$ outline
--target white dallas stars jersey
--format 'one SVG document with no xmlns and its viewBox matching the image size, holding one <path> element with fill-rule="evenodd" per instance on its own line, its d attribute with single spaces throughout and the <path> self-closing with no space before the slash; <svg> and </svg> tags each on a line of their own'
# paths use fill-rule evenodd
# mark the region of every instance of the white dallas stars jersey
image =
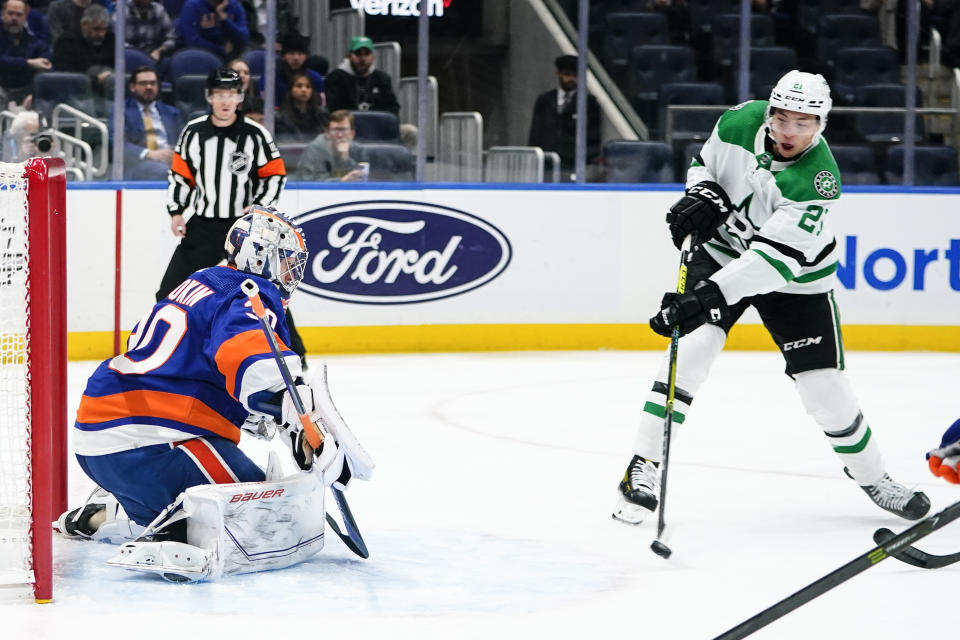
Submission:
<svg viewBox="0 0 960 640">
<path fill-rule="evenodd" d="M 745 297 L 774 291 L 805 294 L 826 292 L 833 288 L 837 261 L 837 245 L 830 223 L 830 210 L 841 194 L 838 167 L 824 138 L 794 160 L 782 162 L 774 160 L 764 146 L 768 133 L 763 121 L 768 101 L 750 101 L 729 110 L 722 115 L 698 157 L 694 158 L 687 176 L 687 187 L 706 180 L 715 181 L 727 192 L 734 210 L 704 247 L 723 268 L 711 277 L 719 286 L 729 305 Z"/>
</svg>

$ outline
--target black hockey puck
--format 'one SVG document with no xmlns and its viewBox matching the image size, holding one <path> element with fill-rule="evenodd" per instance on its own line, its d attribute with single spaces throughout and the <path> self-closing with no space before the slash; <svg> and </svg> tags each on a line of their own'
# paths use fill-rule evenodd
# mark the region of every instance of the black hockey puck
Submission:
<svg viewBox="0 0 960 640">
<path fill-rule="evenodd" d="M 651 550 L 656 554 L 664 559 L 668 559 L 672 553 L 671 549 L 664 544 L 658 540 L 654 540 L 651 545 Z"/>
</svg>

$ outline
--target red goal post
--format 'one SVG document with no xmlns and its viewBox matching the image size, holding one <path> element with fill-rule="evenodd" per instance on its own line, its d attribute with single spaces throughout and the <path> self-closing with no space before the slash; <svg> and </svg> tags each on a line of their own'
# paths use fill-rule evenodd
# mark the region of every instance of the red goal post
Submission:
<svg viewBox="0 0 960 640">
<path fill-rule="evenodd" d="M 0 163 L 0 587 L 28 591 L 31 584 L 36 602 L 49 602 L 52 597 L 52 522 L 66 507 L 67 469 L 66 352 L 66 210 L 64 161 L 56 158 L 34 158 L 20 164 Z"/>
</svg>

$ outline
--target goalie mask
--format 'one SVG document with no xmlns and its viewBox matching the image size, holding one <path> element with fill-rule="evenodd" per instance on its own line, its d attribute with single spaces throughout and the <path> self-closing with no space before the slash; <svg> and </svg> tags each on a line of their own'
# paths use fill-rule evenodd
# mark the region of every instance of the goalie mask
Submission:
<svg viewBox="0 0 960 640">
<path fill-rule="evenodd" d="M 286 216 L 272 208 L 253 206 L 249 212 L 234 223 L 227 234 L 225 248 L 229 260 L 240 271 L 258 275 L 274 283 L 286 299 L 299 284 L 303 276 L 308 255 L 302 230 L 294 225 Z"/>
<path fill-rule="evenodd" d="M 823 76 L 819 74 L 813 74 L 796 70 L 791 70 L 778 81 L 772 90 L 765 120 L 769 128 L 772 119 L 774 108 L 819 116 L 819 133 L 823 132 L 826 126 L 828 114 L 832 107 L 832 100 L 830 96 L 830 88 Z"/>
</svg>

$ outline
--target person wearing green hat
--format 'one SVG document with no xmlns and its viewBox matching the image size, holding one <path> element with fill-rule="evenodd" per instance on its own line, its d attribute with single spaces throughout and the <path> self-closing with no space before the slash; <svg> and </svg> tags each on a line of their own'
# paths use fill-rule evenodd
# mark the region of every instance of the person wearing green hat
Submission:
<svg viewBox="0 0 960 640">
<path fill-rule="evenodd" d="M 400 108 L 392 86 L 392 80 L 389 74 L 376 68 L 373 43 L 368 36 L 356 36 L 351 39 L 347 55 L 338 68 L 329 73 L 325 79 L 326 85 L 326 104 L 331 112 L 343 109 L 354 111 L 360 110 L 385 111 L 398 114 Z"/>
</svg>

